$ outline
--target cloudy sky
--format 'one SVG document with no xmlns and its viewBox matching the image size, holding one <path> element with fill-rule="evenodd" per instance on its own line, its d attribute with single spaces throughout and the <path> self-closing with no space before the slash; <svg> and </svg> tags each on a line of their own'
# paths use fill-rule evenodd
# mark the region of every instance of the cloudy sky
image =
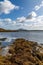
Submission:
<svg viewBox="0 0 43 65">
<path fill-rule="evenodd" d="M 21 29 L 34 30 L 43 30 L 43 0 L 0 0 L 0 28 L 11 29 Z"/>
</svg>

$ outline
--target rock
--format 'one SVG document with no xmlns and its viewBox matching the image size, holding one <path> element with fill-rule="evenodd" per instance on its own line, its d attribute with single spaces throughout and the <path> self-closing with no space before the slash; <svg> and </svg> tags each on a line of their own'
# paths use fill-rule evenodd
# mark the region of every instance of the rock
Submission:
<svg viewBox="0 0 43 65">
<path fill-rule="evenodd" d="M 9 55 L 7 55 L 6 56 L 2 58 L 2 60 L 0 61 L 0 63 L 2 63 L 2 65 L 6 64 L 5 65 L 43 65 L 43 53 L 41 53 L 40 51 L 43 50 L 43 48 L 42 47 L 40 48 L 40 47 L 37 42 L 29 41 L 21 38 L 21 39 L 17 39 L 12 43 L 12 45 L 9 46 L 9 51 L 8 51 Z M 4 60 L 3 59 L 4 59 Z M 1 65 L 1 64 L 0 65 Z"/>
</svg>

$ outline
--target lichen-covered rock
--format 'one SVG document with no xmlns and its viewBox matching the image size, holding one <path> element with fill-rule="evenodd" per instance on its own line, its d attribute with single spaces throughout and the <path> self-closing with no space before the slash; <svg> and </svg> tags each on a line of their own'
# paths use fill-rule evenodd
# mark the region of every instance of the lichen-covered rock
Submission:
<svg viewBox="0 0 43 65">
<path fill-rule="evenodd" d="M 40 51 L 43 50 L 43 48 L 39 46 L 37 42 L 34 42 L 26 40 L 21 38 L 22 39 L 16 39 L 13 43 L 13 44 L 9 46 L 9 48 L 8 55 L 7 55 L 4 57 L 0 56 L 0 65 L 43 65 L 43 52 Z"/>
</svg>

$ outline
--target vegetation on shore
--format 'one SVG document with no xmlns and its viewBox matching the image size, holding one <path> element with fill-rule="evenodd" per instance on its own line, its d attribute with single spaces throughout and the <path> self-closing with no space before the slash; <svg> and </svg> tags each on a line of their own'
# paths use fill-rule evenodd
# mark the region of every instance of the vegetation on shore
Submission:
<svg viewBox="0 0 43 65">
<path fill-rule="evenodd" d="M 0 32 L 16 32 L 16 30 L 8 30 L 1 28 L 0 27 Z"/>
<path fill-rule="evenodd" d="M 1 28 L 0 27 L 0 32 L 13 32 L 24 31 L 30 31 L 28 30 L 22 29 L 14 30 L 10 30 L 9 28 L 9 30 Z"/>
<path fill-rule="evenodd" d="M 6 56 L 4 56 L 0 55 L 0 65 L 43 65 L 43 47 L 39 46 L 37 42 L 34 42 L 23 39 L 17 39 L 9 46 L 9 50 Z"/>
</svg>

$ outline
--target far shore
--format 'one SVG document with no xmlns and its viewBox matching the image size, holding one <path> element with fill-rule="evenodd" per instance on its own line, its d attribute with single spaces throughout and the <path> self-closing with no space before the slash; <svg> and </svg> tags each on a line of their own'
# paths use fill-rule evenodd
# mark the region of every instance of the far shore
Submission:
<svg viewBox="0 0 43 65">
<path fill-rule="evenodd" d="M 0 32 L 14 32 L 25 31 L 29 31 L 27 32 L 31 31 L 35 31 L 33 32 L 39 31 L 43 31 L 43 30 L 29 30 L 21 29 L 13 30 L 9 30 L 1 28 L 0 27 Z"/>
<path fill-rule="evenodd" d="M 29 31 L 34 32 L 32 31 L 36 32 L 39 31 L 43 31 L 43 30 L 7 30 L 3 31 L 0 31 L 1 32 L 18 32 L 21 31 L 19 32 L 24 31 L 31 32 Z"/>
</svg>

